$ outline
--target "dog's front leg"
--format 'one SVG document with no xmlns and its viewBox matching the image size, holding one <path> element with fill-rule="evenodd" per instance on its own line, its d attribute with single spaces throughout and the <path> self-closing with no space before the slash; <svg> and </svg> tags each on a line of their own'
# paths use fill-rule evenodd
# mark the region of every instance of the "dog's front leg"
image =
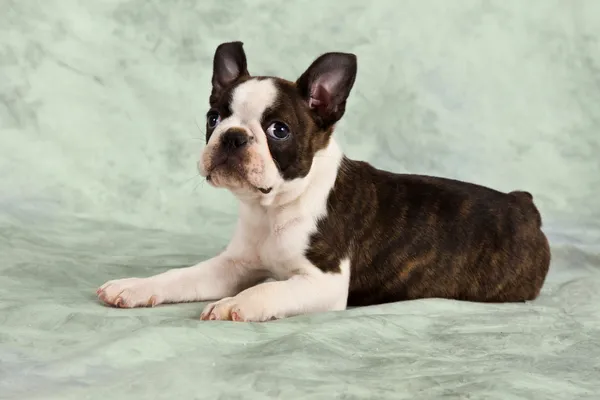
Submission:
<svg viewBox="0 0 600 400">
<path fill-rule="evenodd" d="M 301 314 L 337 310 L 342 310 L 346 308 L 349 280 L 349 269 L 343 269 L 337 273 L 324 273 L 316 269 L 309 274 L 296 275 L 285 281 L 271 282 L 266 282 L 250 288 L 233 297 L 226 298 L 206 306 L 201 316 L 202 320 L 264 321 L 292 316 Z"/>
<path fill-rule="evenodd" d="M 242 257 L 233 256 L 227 252 L 191 267 L 174 269 L 148 278 L 128 278 L 109 281 L 100 287 L 97 292 L 99 299 L 109 305 L 125 308 L 153 306 L 163 303 L 172 303 L 214 300 L 234 295 L 266 278 L 265 274 L 260 271 L 252 262 Z"/>
</svg>

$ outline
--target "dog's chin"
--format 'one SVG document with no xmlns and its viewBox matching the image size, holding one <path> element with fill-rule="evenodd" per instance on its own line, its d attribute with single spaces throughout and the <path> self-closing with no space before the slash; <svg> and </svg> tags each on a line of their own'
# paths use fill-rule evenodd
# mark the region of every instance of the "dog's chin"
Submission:
<svg viewBox="0 0 600 400">
<path fill-rule="evenodd" d="M 264 195 L 268 194 L 272 191 L 272 187 L 264 187 L 261 185 L 253 184 L 245 175 L 234 169 L 223 167 L 217 167 L 208 173 L 206 177 L 207 181 L 214 187 L 227 189 L 235 194 L 246 195 Z"/>
</svg>

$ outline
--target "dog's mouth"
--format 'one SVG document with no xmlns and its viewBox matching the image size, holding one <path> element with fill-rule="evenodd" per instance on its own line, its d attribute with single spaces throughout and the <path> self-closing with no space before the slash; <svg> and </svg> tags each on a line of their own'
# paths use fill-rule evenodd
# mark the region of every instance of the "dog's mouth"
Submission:
<svg viewBox="0 0 600 400">
<path fill-rule="evenodd" d="M 243 179 L 243 174 L 242 174 L 236 169 L 234 169 L 235 173 L 249 185 L 249 186 L 263 194 L 268 194 L 272 191 L 273 187 L 265 187 L 267 188 L 260 187 L 253 185 L 244 178 Z M 218 167 L 223 166 L 223 164 L 219 164 L 221 165 L 214 166 L 208 173 L 206 177 L 207 182 L 212 182 L 212 175 Z"/>
</svg>

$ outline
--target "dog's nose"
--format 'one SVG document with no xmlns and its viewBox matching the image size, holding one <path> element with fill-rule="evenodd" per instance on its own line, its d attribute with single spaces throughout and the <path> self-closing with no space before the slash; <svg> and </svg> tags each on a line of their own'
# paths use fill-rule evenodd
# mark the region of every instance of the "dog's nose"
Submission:
<svg viewBox="0 0 600 400">
<path fill-rule="evenodd" d="M 222 146 L 231 151 L 240 149 L 246 146 L 249 142 L 249 136 L 245 131 L 238 129 L 233 128 L 228 130 L 222 135 L 221 140 Z"/>
</svg>

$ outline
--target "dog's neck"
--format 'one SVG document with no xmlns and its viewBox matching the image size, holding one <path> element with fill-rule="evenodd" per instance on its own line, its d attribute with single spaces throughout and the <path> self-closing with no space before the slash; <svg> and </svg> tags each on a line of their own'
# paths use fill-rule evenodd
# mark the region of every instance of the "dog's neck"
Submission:
<svg viewBox="0 0 600 400">
<path fill-rule="evenodd" d="M 278 187 L 273 189 L 272 193 L 258 197 L 248 197 L 241 195 L 236 196 L 239 200 L 242 208 L 255 210 L 270 214 L 277 213 L 286 209 L 292 209 L 296 212 L 300 211 L 316 218 L 325 213 L 327 198 L 335 183 L 340 165 L 344 155 L 338 145 L 332 137 L 327 146 L 315 154 L 310 171 L 304 178 L 291 180 Z"/>
</svg>

